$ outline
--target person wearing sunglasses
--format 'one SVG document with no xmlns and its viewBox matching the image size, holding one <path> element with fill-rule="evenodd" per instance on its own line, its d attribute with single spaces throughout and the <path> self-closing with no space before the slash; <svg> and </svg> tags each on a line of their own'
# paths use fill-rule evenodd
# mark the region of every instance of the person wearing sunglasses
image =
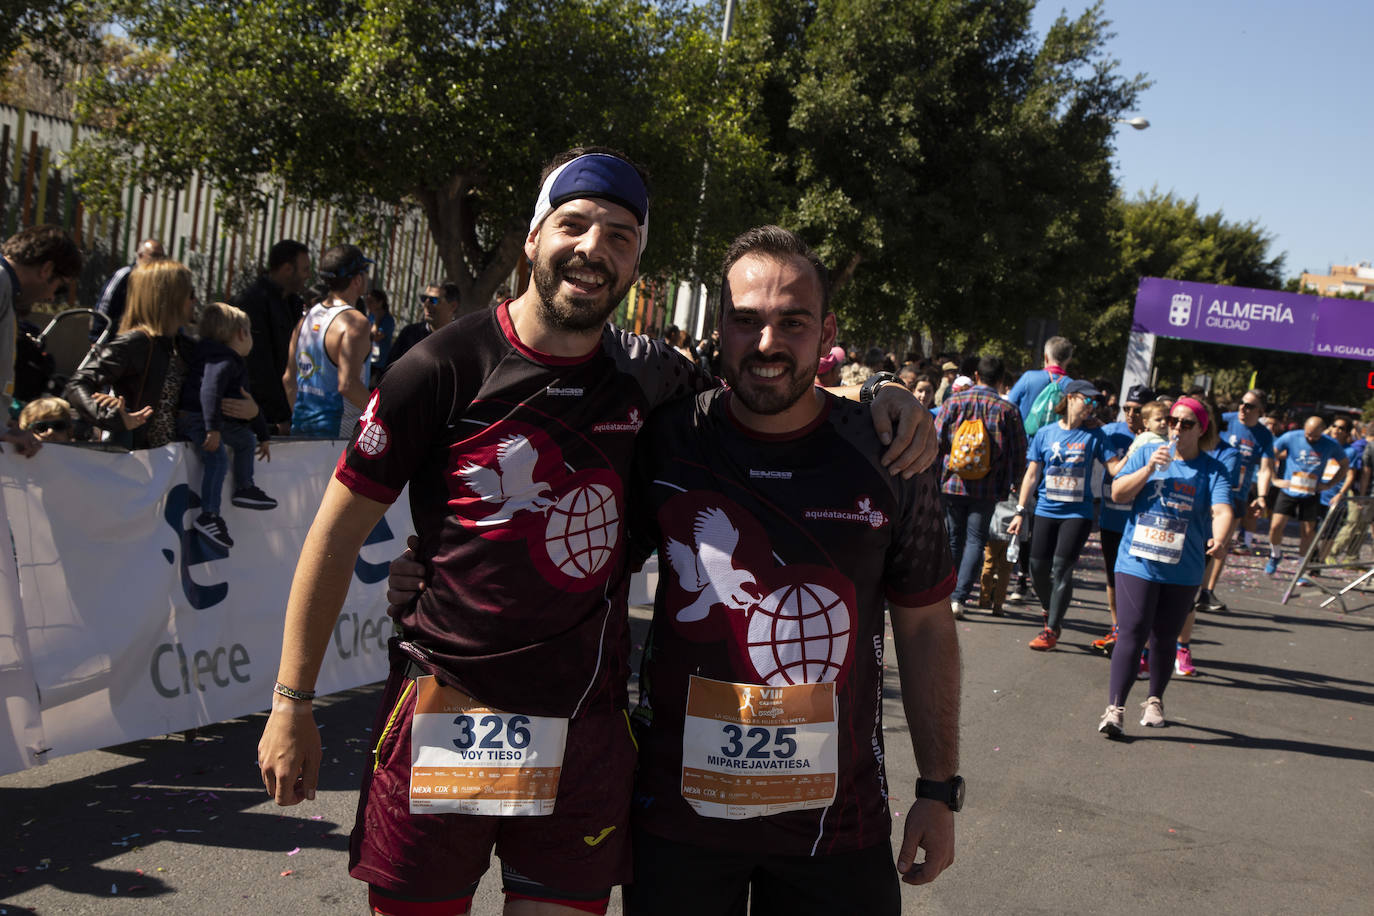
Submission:
<svg viewBox="0 0 1374 916">
<path fill-rule="evenodd" d="M 1115 562 L 1130 506 L 1114 502 L 1110 497 L 1111 475 L 1104 470 L 1101 505 L 1099 511 L 1099 530 L 1107 582 L 1106 595 L 1112 627 L 1107 634 L 1091 642 L 1091 648 L 1110 658 L 1117 636 L 1115 580 Z M 1110 423 L 1102 428 L 1103 435 L 1107 438 L 1110 455 L 1118 460 L 1126 456 L 1136 436 L 1144 431 L 1143 406 L 1154 399 L 1154 390 L 1137 383 L 1128 389 L 1125 402 L 1121 406 L 1122 420 Z"/>
<path fill-rule="evenodd" d="M 459 290 L 456 283 L 449 283 L 428 285 L 418 299 L 425 319 L 409 324 L 397 333 L 384 364 L 383 373 L 412 348 L 431 334 L 450 323 L 456 317 L 459 304 Z M 373 378 L 374 387 L 380 384 L 380 378 Z"/>
<path fill-rule="evenodd" d="M 1102 395 L 1089 381 L 1077 380 L 1068 382 L 1054 412 L 1061 418 L 1038 429 L 1028 449 L 1028 465 L 1020 489 L 1016 516 L 1008 527 L 1008 535 L 1015 538 L 1021 530 L 1032 494 L 1037 495 L 1031 539 L 1030 563 L 1032 579 L 1045 616 L 1043 631 L 1029 643 L 1031 649 L 1042 651 L 1055 649 L 1073 591 L 1072 570 L 1091 531 L 1093 518 L 1093 494 L 1087 478 L 1095 461 L 1103 463 L 1113 475 L 1122 462 L 1112 457 L 1110 447 L 1100 428 L 1085 425 L 1097 409 Z"/>
<path fill-rule="evenodd" d="M 1197 609 L 1210 612 L 1223 612 L 1228 608 L 1214 593 L 1226 561 L 1235 529 L 1247 522 L 1253 527 L 1253 520 L 1261 514 L 1269 496 L 1274 472 L 1274 436 L 1261 421 L 1267 404 L 1264 392 L 1253 388 L 1243 395 L 1236 411 L 1222 414 L 1221 437 L 1239 452 L 1239 466 L 1232 494 L 1233 516 L 1232 532 L 1228 532 L 1222 551 L 1214 558 L 1209 557 L 1202 586 L 1197 599 Z M 1257 494 L 1251 499 L 1252 490 Z"/>
<path fill-rule="evenodd" d="M 1185 396 L 1174 402 L 1169 419 L 1170 440 L 1151 451 L 1139 450 L 1120 467 L 1112 484 L 1112 500 L 1132 506 L 1117 559 L 1118 639 L 1110 668 L 1108 704 L 1097 730 L 1111 738 L 1122 735 L 1125 701 L 1138 672 L 1138 658 L 1148 643 L 1152 660 L 1149 672 L 1149 696 L 1143 704 L 1142 726 L 1157 727 L 1165 725 L 1162 698 L 1174 670 L 1175 642 L 1192 608 L 1195 591 L 1202 578 L 1205 555 L 1219 553 L 1232 521 L 1231 483 L 1224 465 L 1207 451 L 1216 446 L 1220 434 L 1203 397 Z"/>
<path fill-rule="evenodd" d="M 1315 534 L 1320 510 L 1320 491 L 1326 486 L 1336 485 L 1347 477 L 1349 463 L 1344 451 L 1334 439 L 1325 435 L 1326 423 L 1322 416 L 1309 416 L 1301 430 L 1291 430 L 1274 441 L 1275 461 L 1285 461 L 1285 478 L 1273 481 L 1273 485 L 1279 489 L 1270 523 L 1270 557 L 1265 566 L 1265 574 L 1276 575 L 1282 559 L 1282 548 L 1287 522 L 1295 517 L 1300 523 L 1299 557 L 1304 556 Z M 1323 473 L 1328 461 L 1338 461 L 1338 470 L 1332 477 L 1333 484 L 1322 484 Z"/>
<path fill-rule="evenodd" d="M 53 397 L 40 397 L 26 404 L 19 415 L 19 428 L 32 433 L 42 443 L 69 443 L 73 441 L 73 413 L 70 404 L 61 398 Z"/>
</svg>

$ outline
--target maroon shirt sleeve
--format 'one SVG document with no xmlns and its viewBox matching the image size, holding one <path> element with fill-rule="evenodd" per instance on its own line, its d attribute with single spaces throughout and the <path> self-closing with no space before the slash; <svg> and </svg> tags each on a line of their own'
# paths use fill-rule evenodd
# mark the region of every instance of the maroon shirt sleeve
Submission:
<svg viewBox="0 0 1374 916">
<path fill-rule="evenodd" d="M 932 468 L 905 482 L 899 489 L 903 512 L 898 530 L 890 548 L 885 566 L 885 592 L 889 601 L 902 607 L 921 607 L 935 603 L 952 593 L 956 579 L 955 570 L 949 550 L 937 477 Z"/>
<path fill-rule="evenodd" d="M 456 387 L 446 364 L 433 358 L 427 348 L 416 348 L 412 356 L 391 366 L 378 390 L 374 391 L 353 438 L 343 452 L 336 467 L 335 477 L 352 491 L 373 500 L 389 504 L 394 502 L 422 462 L 433 455 L 435 437 L 444 431 L 450 415 L 447 406 L 455 402 Z"/>
</svg>

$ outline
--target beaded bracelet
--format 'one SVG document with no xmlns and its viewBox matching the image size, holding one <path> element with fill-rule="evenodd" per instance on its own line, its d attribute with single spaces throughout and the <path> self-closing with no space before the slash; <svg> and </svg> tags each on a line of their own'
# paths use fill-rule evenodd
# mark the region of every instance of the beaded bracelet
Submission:
<svg viewBox="0 0 1374 916">
<path fill-rule="evenodd" d="M 316 695 L 313 690 L 297 690 L 284 685 L 279 681 L 274 683 L 273 691 L 277 694 L 292 700 L 303 701 L 313 701 Z"/>
</svg>

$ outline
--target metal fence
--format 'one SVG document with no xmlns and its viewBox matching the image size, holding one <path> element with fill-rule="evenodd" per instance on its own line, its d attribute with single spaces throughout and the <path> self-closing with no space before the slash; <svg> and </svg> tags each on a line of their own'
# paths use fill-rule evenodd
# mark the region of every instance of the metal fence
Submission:
<svg viewBox="0 0 1374 916">
<path fill-rule="evenodd" d="M 1374 556 L 1370 555 L 1374 522 L 1374 497 L 1348 496 L 1326 513 L 1314 537 L 1283 593 L 1281 603 L 1286 605 L 1300 584 L 1316 588 L 1327 596 L 1320 606 L 1324 608 L 1339 601 L 1343 613 L 1347 611 L 1345 596 L 1354 590 L 1366 588 L 1366 584 L 1374 575 Z M 1321 575 L 1327 571 L 1352 569 L 1365 571 L 1357 579 L 1344 585 Z"/>
<path fill-rule="evenodd" d="M 137 244 L 145 237 L 161 239 L 169 255 L 191 267 L 204 300 L 227 299 L 253 281 L 266 262 L 268 249 L 278 240 L 291 237 L 308 245 L 315 259 L 325 248 L 343 241 L 364 243 L 375 262 L 374 283 L 388 292 L 399 321 L 415 317 L 418 292 L 445 275 L 422 210 L 412 205 L 381 205 L 368 215 L 341 214 L 324 205 L 291 196 L 290 189 L 263 186 L 265 205 L 253 211 L 244 227 L 232 227 L 221 221 L 217 190 L 197 174 L 186 187 L 127 188 L 119 215 L 98 215 L 87 210 L 64 158 L 85 129 L 74 122 L 0 104 L 0 239 L 35 224 L 54 223 L 71 233 L 88 257 L 81 279 L 66 305 L 92 306 L 109 274 L 131 261 Z"/>
</svg>

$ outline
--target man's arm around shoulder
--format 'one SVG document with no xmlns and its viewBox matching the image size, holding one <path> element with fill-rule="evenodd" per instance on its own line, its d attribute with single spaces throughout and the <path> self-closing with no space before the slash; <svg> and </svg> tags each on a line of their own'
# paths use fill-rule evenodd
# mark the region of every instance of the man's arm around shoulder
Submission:
<svg viewBox="0 0 1374 916">
<path fill-rule="evenodd" d="M 957 632 L 948 597 L 934 604 L 921 607 L 890 606 L 905 713 L 921 778 L 940 781 L 949 780 L 957 774 L 961 667 Z M 918 798 L 909 810 L 896 866 L 907 884 L 927 884 L 954 862 L 954 814 L 944 802 Z M 917 848 L 925 849 L 925 861 L 916 863 Z"/>
</svg>

